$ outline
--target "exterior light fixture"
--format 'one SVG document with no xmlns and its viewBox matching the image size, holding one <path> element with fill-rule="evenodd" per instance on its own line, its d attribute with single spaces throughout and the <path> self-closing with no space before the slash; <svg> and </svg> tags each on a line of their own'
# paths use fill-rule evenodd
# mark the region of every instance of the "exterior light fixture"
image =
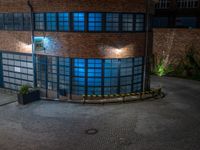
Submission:
<svg viewBox="0 0 200 150">
<path fill-rule="evenodd" d="M 47 38 L 43 37 L 34 37 L 34 39 L 35 51 L 44 51 L 45 49 L 45 39 Z"/>
<path fill-rule="evenodd" d="M 121 49 L 117 49 L 119 48 L 115 49 L 115 52 L 118 54 L 122 53 L 123 50 Z"/>
</svg>

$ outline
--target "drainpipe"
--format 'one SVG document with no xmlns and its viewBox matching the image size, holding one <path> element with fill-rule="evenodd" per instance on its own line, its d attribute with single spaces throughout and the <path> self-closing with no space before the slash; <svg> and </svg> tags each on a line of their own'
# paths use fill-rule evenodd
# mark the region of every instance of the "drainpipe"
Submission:
<svg viewBox="0 0 200 150">
<path fill-rule="evenodd" d="M 34 24 L 33 20 L 34 22 L 33 17 L 34 19 L 33 14 L 34 12 L 33 7 L 30 1 L 31 0 L 28 0 L 27 3 L 28 6 L 30 10 L 31 15 L 30 19 L 31 25 L 31 34 L 32 48 L 32 54 L 33 68 L 34 73 L 33 71 L 34 74 L 32 75 L 34 76 L 33 87 L 36 88 L 37 86 L 36 70 L 36 60 L 35 53 L 34 38 Z"/>
<path fill-rule="evenodd" d="M 143 92 L 146 90 L 147 80 L 146 81 L 148 74 L 148 67 L 147 69 L 148 65 L 148 60 L 149 62 L 148 57 L 148 53 L 149 37 L 149 14 L 150 16 L 149 10 L 150 0 L 146 0 L 146 15 L 145 19 L 146 17 L 145 25 L 146 23 L 145 28 L 145 46 L 144 61 L 144 65 L 143 80 Z"/>
</svg>

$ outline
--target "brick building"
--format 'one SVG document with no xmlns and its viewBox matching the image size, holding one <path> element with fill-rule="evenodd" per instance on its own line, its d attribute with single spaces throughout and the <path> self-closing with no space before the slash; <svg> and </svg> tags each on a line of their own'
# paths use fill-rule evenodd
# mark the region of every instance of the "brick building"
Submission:
<svg viewBox="0 0 200 150">
<path fill-rule="evenodd" d="M 148 52 L 152 49 L 146 49 L 151 46 L 152 36 L 151 31 L 147 28 L 149 16 L 153 11 L 153 2 L 145 0 L 95 0 L 91 1 L 87 0 L 79 1 L 81 0 L 59 0 L 55 1 L 51 0 L 31 0 L 28 2 L 25 0 L 0 0 L 0 86 L 7 89 L 18 90 L 22 84 L 28 84 L 40 88 L 43 97 L 47 98 L 70 99 L 79 99 L 83 95 L 104 95 L 124 93 L 139 92 L 149 87 L 149 83 L 148 70 L 146 66 Z"/>
<path fill-rule="evenodd" d="M 153 32 L 153 50 L 154 60 L 157 64 L 162 58 L 166 63 L 166 65 L 173 65 L 175 69 L 179 65 L 184 63 L 187 54 L 191 48 L 195 49 L 195 55 L 196 61 L 200 61 L 200 50 L 199 52 L 200 46 L 200 0 L 159 0 L 159 3 L 156 4 L 155 17 L 154 15 L 153 24 L 154 27 Z"/>
</svg>

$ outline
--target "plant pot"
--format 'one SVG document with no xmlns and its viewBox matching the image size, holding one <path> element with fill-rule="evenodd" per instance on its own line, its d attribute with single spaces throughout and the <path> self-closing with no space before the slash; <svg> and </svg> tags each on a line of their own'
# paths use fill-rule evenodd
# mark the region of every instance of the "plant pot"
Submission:
<svg viewBox="0 0 200 150">
<path fill-rule="evenodd" d="M 18 97 L 18 103 L 24 105 L 35 101 L 40 100 L 40 91 L 39 90 L 36 90 L 32 91 L 27 94 L 20 94 L 19 92 Z"/>
</svg>

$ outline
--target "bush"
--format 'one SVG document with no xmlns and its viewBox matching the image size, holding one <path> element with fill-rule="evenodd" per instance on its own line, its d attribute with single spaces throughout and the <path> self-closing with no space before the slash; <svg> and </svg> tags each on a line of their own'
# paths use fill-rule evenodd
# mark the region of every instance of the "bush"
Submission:
<svg viewBox="0 0 200 150">
<path fill-rule="evenodd" d="M 31 88 L 27 85 L 22 85 L 19 92 L 20 94 L 25 95 L 29 93 L 29 88 Z"/>
<path fill-rule="evenodd" d="M 159 76 L 164 76 L 174 71 L 174 70 L 172 66 L 172 65 L 165 66 L 163 59 L 162 61 L 161 59 L 160 63 L 159 63 L 155 66 L 154 73 Z"/>
</svg>

